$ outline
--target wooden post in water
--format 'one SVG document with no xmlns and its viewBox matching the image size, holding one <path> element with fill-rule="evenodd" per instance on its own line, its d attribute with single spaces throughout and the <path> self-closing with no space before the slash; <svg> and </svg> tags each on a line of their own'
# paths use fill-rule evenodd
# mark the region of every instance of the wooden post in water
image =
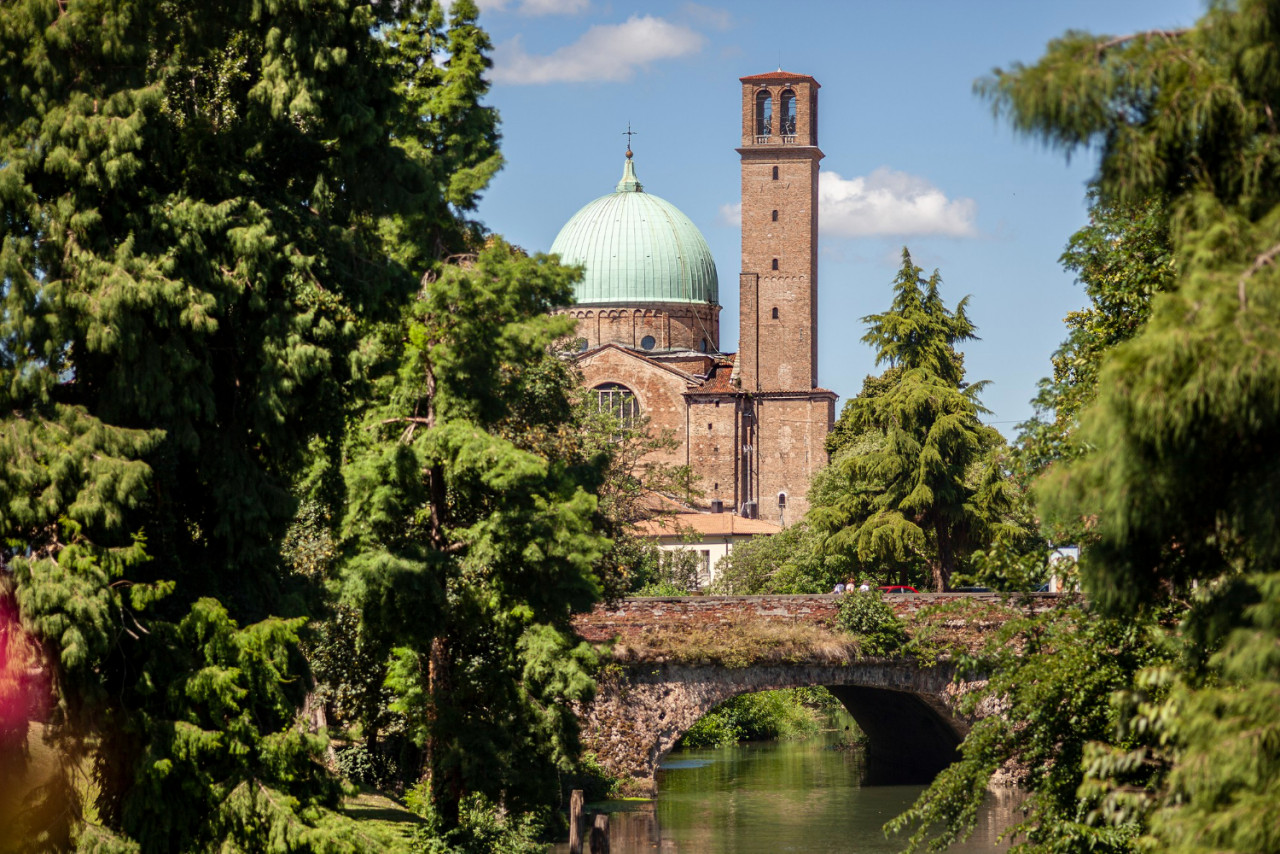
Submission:
<svg viewBox="0 0 1280 854">
<path fill-rule="evenodd" d="M 583 791 L 575 788 L 571 793 L 569 816 L 569 854 L 583 854 L 581 830 L 583 805 Z"/>
<path fill-rule="evenodd" d="M 590 854 L 610 854 L 609 829 L 609 818 L 607 814 L 596 814 L 590 837 Z"/>
</svg>

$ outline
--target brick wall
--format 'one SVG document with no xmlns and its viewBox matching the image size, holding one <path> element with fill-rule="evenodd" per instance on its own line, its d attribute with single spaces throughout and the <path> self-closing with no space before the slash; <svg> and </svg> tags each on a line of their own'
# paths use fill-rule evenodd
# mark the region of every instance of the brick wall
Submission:
<svg viewBox="0 0 1280 854">
<path fill-rule="evenodd" d="M 610 343 L 640 349 L 644 338 L 649 335 L 655 339 L 654 350 L 682 349 L 702 351 L 706 341 L 706 351 L 719 352 L 719 320 L 720 306 L 708 304 L 658 303 L 639 308 L 623 306 L 592 306 L 580 305 L 552 312 L 556 314 L 567 314 L 579 320 L 575 335 L 586 339 L 588 348 Z"/>
</svg>

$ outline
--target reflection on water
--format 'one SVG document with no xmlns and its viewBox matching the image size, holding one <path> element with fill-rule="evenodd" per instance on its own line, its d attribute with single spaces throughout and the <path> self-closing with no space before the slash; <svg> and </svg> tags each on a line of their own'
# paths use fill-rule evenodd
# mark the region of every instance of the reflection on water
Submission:
<svg viewBox="0 0 1280 854">
<path fill-rule="evenodd" d="M 924 788 L 920 786 L 860 786 L 864 755 L 857 749 L 835 749 L 836 737 L 796 742 L 750 744 L 713 750 L 673 752 L 659 774 L 656 802 L 610 806 L 611 854 L 636 854 L 656 851 L 707 854 L 771 854 L 789 852 L 879 854 L 902 850 L 902 838 L 885 839 L 883 824 L 909 807 Z M 1002 799 L 985 806 L 971 839 L 948 850 L 957 854 L 999 851 L 1008 847 L 994 840 L 1016 819 L 1014 799 Z"/>
</svg>

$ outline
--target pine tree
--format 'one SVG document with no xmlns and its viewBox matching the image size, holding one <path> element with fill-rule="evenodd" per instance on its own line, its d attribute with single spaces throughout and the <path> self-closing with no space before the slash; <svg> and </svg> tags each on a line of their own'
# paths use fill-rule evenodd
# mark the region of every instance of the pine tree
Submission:
<svg viewBox="0 0 1280 854">
<path fill-rule="evenodd" d="M 823 549 L 854 556 L 863 566 L 924 564 L 936 591 L 944 591 L 964 556 L 1002 532 L 1013 533 L 1014 526 L 1003 517 L 1013 508 L 1015 493 L 989 451 L 1000 443 L 998 432 L 978 421 L 983 410 L 977 396 L 984 383 L 964 385 L 963 357 L 955 349 L 955 343 L 973 338 L 974 328 L 965 313 L 967 298 L 948 311 L 940 295 L 941 279 L 937 271 L 926 281 L 904 248 L 902 266 L 894 284 L 894 299 L 890 311 L 864 318 L 870 327 L 863 340 L 877 347 L 877 363 L 888 362 L 896 375 L 872 386 L 873 393 L 850 400 L 841 416 L 837 435 L 872 435 L 878 438 L 865 452 L 840 456 L 835 463 L 846 486 L 828 503 L 814 507 L 809 518 L 825 538 Z"/>
<path fill-rule="evenodd" d="M 471 2 L 456 2 L 448 61 L 396 51 L 443 46 L 440 16 L 407 4 L 328 0 L 205 4 L 16 0 L 0 8 L 0 438 L 0 536 L 13 553 L 0 589 L 39 644 L 57 696 L 49 731 L 69 770 L 91 764 L 95 799 L 81 806 L 65 778 L 45 791 L 72 799 L 69 810 L 28 813 L 36 845 L 155 851 L 221 847 L 260 850 L 359 849 L 365 843 L 319 817 L 338 792 L 315 758 L 320 743 L 293 725 L 307 680 L 296 643 L 307 601 L 284 567 L 279 545 L 296 507 L 291 492 L 317 436 L 340 441 L 351 372 L 366 323 L 391 316 L 413 294 L 422 263 L 469 232 L 461 218 L 497 162 L 494 114 L 481 106 L 484 41 Z M 84 808 L 97 816 L 94 824 L 67 825 Z M 436 125 L 421 121 L 428 102 Z"/>
</svg>

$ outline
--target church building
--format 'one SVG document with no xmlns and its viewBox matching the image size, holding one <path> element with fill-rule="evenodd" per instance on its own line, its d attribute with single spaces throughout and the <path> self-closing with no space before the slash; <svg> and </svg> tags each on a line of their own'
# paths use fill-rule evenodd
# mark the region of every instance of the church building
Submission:
<svg viewBox="0 0 1280 854">
<path fill-rule="evenodd" d="M 628 146 L 622 178 L 613 192 L 587 204 L 565 224 L 550 249 L 566 263 L 585 265 L 585 277 L 576 287 L 576 305 L 561 310 L 578 319 L 576 360 L 586 382 L 605 406 L 624 418 L 647 417 L 652 431 L 671 431 L 680 445 L 662 461 L 692 467 L 705 508 L 786 525 L 804 516 L 810 479 L 827 461 L 824 441 L 833 424 L 836 394 L 817 385 L 817 247 L 819 163 L 823 155 L 818 146 L 818 83 L 810 76 L 780 71 L 741 78 L 741 235 L 739 352 L 721 353 L 717 271 L 707 243 L 694 224 L 671 203 L 643 190 Z"/>
</svg>

